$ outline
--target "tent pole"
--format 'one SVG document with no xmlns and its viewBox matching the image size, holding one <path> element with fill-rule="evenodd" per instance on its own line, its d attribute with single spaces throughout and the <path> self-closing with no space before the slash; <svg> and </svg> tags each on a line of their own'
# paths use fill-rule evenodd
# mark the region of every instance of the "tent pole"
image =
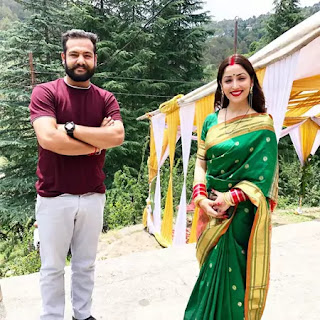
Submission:
<svg viewBox="0 0 320 320">
<path fill-rule="evenodd" d="M 237 47 L 238 31 L 238 18 L 236 15 L 235 19 L 235 23 L 234 36 L 234 54 L 238 53 L 237 52 Z"/>
</svg>

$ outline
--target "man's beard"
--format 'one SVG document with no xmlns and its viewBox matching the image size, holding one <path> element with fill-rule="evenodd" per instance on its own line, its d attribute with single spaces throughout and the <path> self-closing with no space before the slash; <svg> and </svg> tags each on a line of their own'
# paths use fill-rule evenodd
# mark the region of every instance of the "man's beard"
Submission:
<svg viewBox="0 0 320 320">
<path fill-rule="evenodd" d="M 95 67 L 91 69 L 88 69 L 87 66 L 81 65 L 82 66 L 78 65 L 78 64 L 69 69 L 65 60 L 64 66 L 66 74 L 74 81 L 77 82 L 84 82 L 88 80 L 94 75 L 95 71 Z M 87 72 L 83 74 L 76 74 L 75 71 L 78 67 L 82 67 L 82 68 L 86 69 Z"/>
</svg>

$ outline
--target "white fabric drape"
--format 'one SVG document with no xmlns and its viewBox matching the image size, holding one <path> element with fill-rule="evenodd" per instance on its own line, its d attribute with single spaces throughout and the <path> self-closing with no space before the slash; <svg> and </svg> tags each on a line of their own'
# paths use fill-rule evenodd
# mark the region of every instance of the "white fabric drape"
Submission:
<svg viewBox="0 0 320 320">
<path fill-rule="evenodd" d="M 313 117 L 311 118 L 312 120 L 313 121 L 320 126 L 320 117 Z"/>
<path fill-rule="evenodd" d="M 160 169 L 162 166 L 165 162 L 169 155 L 169 144 L 166 148 L 166 150 L 165 150 L 163 155 L 160 161 Z M 181 134 L 178 130 L 176 138 L 176 143 L 177 143 L 181 136 Z"/>
<path fill-rule="evenodd" d="M 307 121 L 307 119 L 295 125 L 291 126 L 288 127 L 282 130 L 280 136 L 281 138 L 288 134 L 290 134 L 291 139 L 293 143 L 301 164 L 302 165 L 304 164 L 303 159 L 302 153 L 302 149 L 300 133 L 300 126 Z M 302 115 L 302 116 L 311 117 L 312 120 L 320 126 L 320 117 L 314 117 L 320 113 L 320 105 L 315 105 L 315 106 Z M 313 144 L 312 151 L 311 149 L 311 154 L 314 155 L 319 147 L 320 147 L 320 130 L 318 130 L 318 132 Z"/>
<path fill-rule="evenodd" d="M 266 105 L 269 113 L 273 116 L 274 122 L 275 131 L 278 141 L 279 141 L 282 128 L 293 82 L 296 69 L 297 62 L 299 57 L 299 52 L 296 53 L 267 67 L 265 77 L 264 76 L 263 89 L 266 100 Z"/>
<path fill-rule="evenodd" d="M 314 155 L 320 146 L 320 130 L 318 130 L 317 135 L 314 141 L 313 148 L 312 146 L 311 154 Z"/>
<path fill-rule="evenodd" d="M 154 234 L 156 233 L 160 233 L 161 227 L 161 197 L 160 174 L 160 168 L 161 156 L 165 126 L 165 114 L 159 113 L 151 118 L 153 130 L 155 145 L 156 153 L 158 166 L 156 184 L 154 202 L 154 206 L 153 217 L 148 213 L 147 222 L 148 228 L 150 233 Z"/>
<path fill-rule="evenodd" d="M 320 113 L 320 105 L 315 105 L 312 109 L 308 110 L 304 115 L 305 116 L 311 116 L 312 121 L 314 121 L 319 127 L 320 125 L 320 118 L 315 116 Z M 320 131 L 319 129 L 316 137 L 314 141 L 313 148 L 312 146 L 311 154 L 314 155 L 319 147 L 320 147 Z M 320 43 L 319 44 L 320 46 Z"/>
<path fill-rule="evenodd" d="M 317 75 L 319 74 L 320 66 L 319 52 L 320 44 L 320 37 L 318 37 L 312 41 L 307 45 L 300 50 L 299 60 L 298 60 L 296 73 L 295 76 L 295 80 L 301 79 Z"/>
<path fill-rule="evenodd" d="M 281 131 L 280 138 L 282 138 L 288 134 L 293 130 L 299 127 L 306 121 L 308 120 L 305 120 L 295 125 L 290 126 L 286 128 Z"/>
<path fill-rule="evenodd" d="M 186 214 L 187 210 L 186 187 L 186 182 L 190 152 L 192 137 L 193 124 L 194 120 L 195 107 L 195 103 L 191 103 L 179 110 L 180 116 L 180 124 L 182 148 L 183 166 L 184 178 L 180 202 L 175 225 L 174 234 L 173 245 L 181 245 L 186 243 L 186 234 L 187 218 Z"/>
<path fill-rule="evenodd" d="M 293 143 L 299 159 L 302 166 L 304 164 L 302 152 L 301 138 L 300 135 L 300 128 L 299 128 L 301 124 L 289 132 L 290 136 Z M 314 155 L 320 146 L 320 130 L 318 130 L 318 132 L 314 141 L 312 149 L 310 153 L 312 155 Z"/>
<path fill-rule="evenodd" d="M 301 164 L 303 165 L 304 161 L 303 160 L 303 155 L 301 141 L 300 134 L 300 130 L 299 126 L 290 131 L 290 133 L 289 133 L 295 149 Z"/>
</svg>

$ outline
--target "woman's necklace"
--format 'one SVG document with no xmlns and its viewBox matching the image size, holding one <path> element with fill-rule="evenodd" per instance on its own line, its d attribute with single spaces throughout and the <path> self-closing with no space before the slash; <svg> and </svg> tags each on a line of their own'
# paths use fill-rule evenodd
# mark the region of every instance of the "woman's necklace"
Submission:
<svg viewBox="0 0 320 320">
<path fill-rule="evenodd" d="M 233 129 L 230 131 L 228 133 L 226 127 L 228 126 L 226 125 L 227 119 L 227 109 L 226 107 L 225 116 L 225 132 L 226 134 L 230 134 L 233 133 L 238 126 L 242 121 L 244 118 L 248 113 L 250 109 L 250 106 L 249 106 L 246 112 L 242 117 L 237 123 Z"/>
</svg>

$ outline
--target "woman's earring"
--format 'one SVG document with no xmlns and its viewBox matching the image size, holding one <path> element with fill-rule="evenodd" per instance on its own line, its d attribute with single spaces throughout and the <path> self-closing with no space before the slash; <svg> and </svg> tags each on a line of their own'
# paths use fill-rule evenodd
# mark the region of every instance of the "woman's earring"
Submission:
<svg viewBox="0 0 320 320">
<path fill-rule="evenodd" d="M 250 108 L 252 108 L 253 94 L 253 86 L 251 86 L 249 94 L 249 104 Z"/>
<path fill-rule="evenodd" d="M 222 109 L 223 108 L 224 98 L 224 93 L 221 89 L 221 95 L 220 108 Z"/>
</svg>

